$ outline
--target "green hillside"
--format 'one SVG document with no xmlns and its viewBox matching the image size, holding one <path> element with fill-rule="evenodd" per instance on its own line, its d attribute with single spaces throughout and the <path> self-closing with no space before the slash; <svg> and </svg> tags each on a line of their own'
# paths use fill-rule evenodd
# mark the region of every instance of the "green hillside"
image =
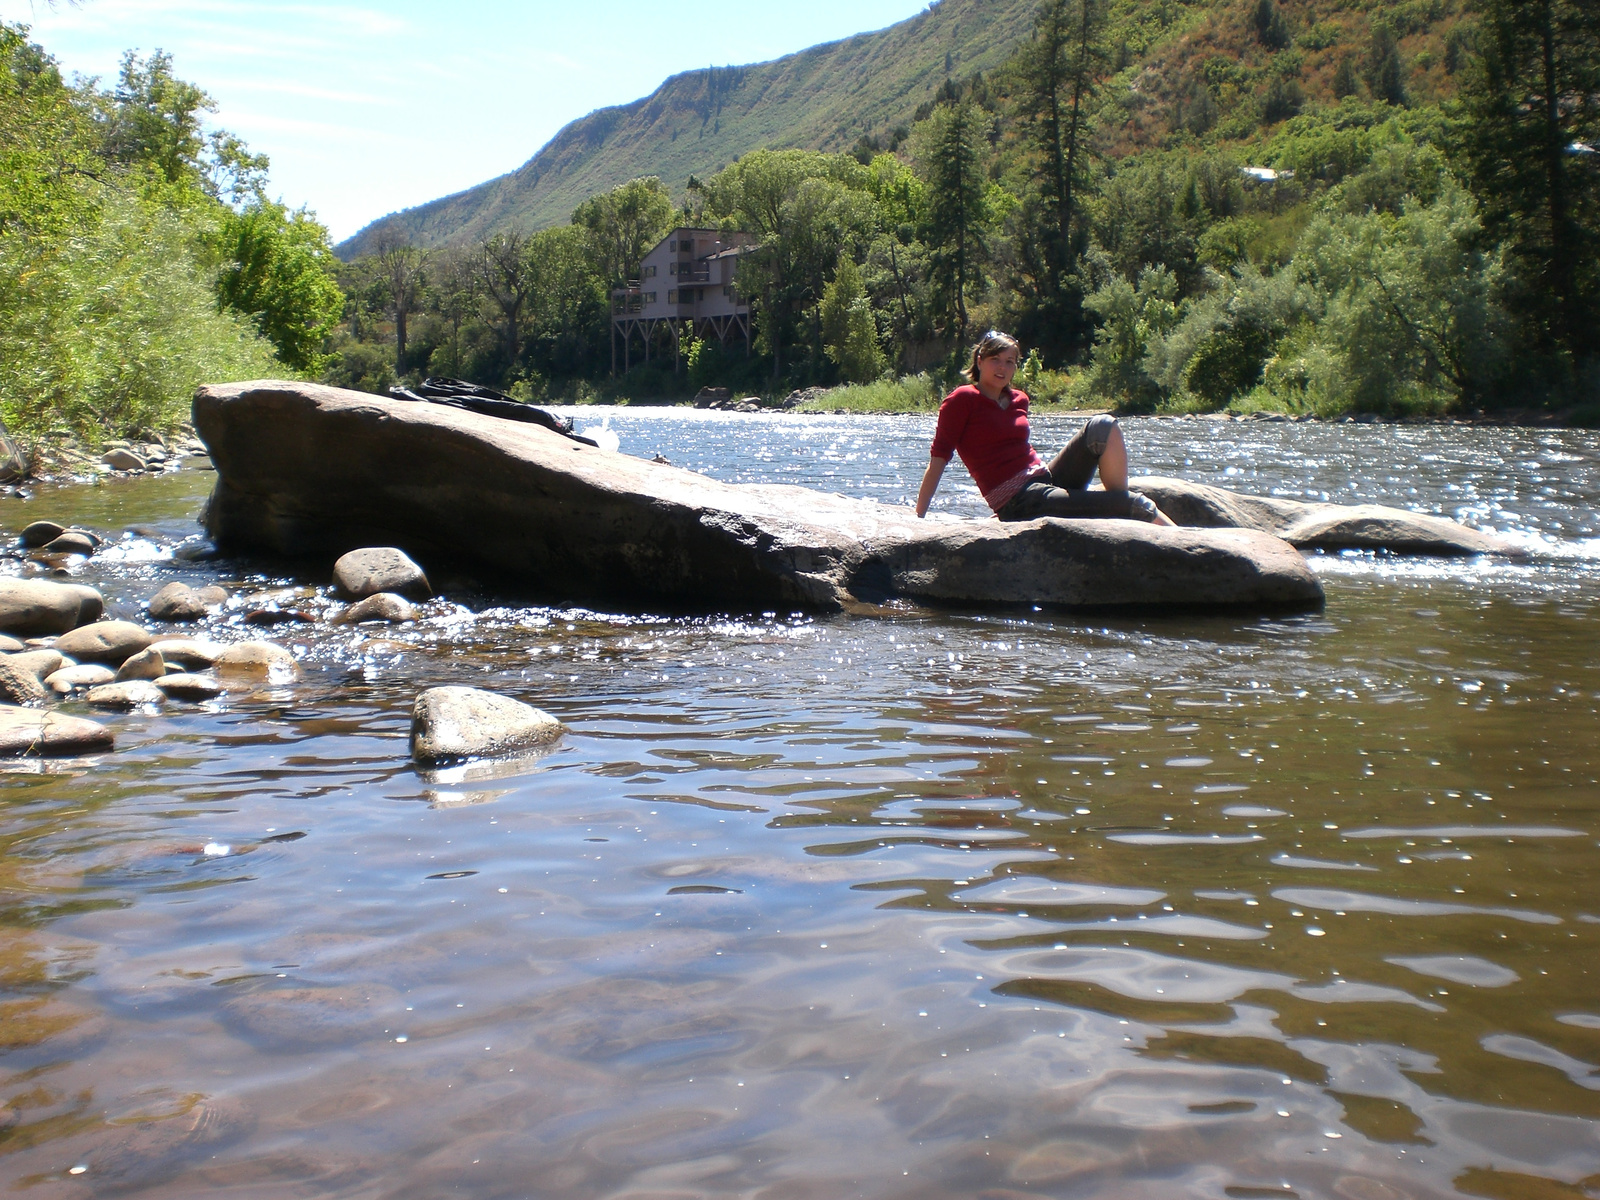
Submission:
<svg viewBox="0 0 1600 1200">
<path fill-rule="evenodd" d="M 1037 0 L 939 0 L 914 17 L 883 30 L 815 47 L 768 63 L 691 71 L 669 78 L 654 93 L 630 104 L 598 110 L 569 124 L 518 170 L 447 197 L 379 219 L 336 248 L 345 260 L 369 252 L 384 229 L 421 248 L 471 243 L 508 228 L 527 232 L 565 222 L 579 202 L 635 177 L 655 174 L 677 195 L 692 174 L 704 178 L 750 150 L 765 148 L 849 149 L 864 137 L 888 145 L 946 83 L 999 67 L 1031 32 Z M 1111 22 L 1116 31 L 1116 90 L 1125 121 L 1099 148 L 1112 159 L 1191 135 L 1246 139 L 1257 133 L 1268 96 L 1330 103 L 1340 88 L 1339 71 L 1371 73 L 1374 37 L 1390 35 L 1405 66 L 1408 97 L 1425 105 L 1453 92 L 1453 30 L 1460 16 L 1459 0 L 1291 0 L 1281 5 L 1283 26 L 1274 32 L 1256 28 L 1257 0 L 1112 0 Z"/>
<path fill-rule="evenodd" d="M 1036 0 L 942 0 L 914 17 L 883 30 L 819 46 L 768 63 L 696 70 L 671 77 L 650 95 L 631 104 L 598 110 L 566 126 L 528 162 L 513 172 L 467 190 L 376 221 L 336 248 L 346 260 L 371 250 L 379 230 L 397 227 L 407 241 L 424 248 L 469 242 L 508 228 L 530 231 L 564 222 L 583 199 L 641 175 L 657 175 L 677 194 L 691 175 L 707 176 L 748 151 L 768 147 L 846 150 L 864 135 L 887 140 L 895 126 L 910 124 L 918 106 L 930 100 L 946 79 L 994 69 L 1030 31 Z"/>
</svg>

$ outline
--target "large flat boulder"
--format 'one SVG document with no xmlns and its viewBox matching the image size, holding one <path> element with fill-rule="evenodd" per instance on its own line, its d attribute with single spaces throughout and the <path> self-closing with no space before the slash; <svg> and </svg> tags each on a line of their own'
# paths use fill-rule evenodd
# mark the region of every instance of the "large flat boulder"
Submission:
<svg viewBox="0 0 1600 1200">
<path fill-rule="evenodd" d="M 1251 496 L 1209 485 L 1153 475 L 1130 480 L 1130 486 L 1150 497 L 1174 522 L 1187 527 L 1251 529 L 1273 534 L 1302 549 L 1334 550 L 1355 549 L 1383 550 L 1398 554 L 1443 556 L 1522 555 L 1523 550 L 1510 541 L 1439 516 L 1379 505 L 1344 505 L 1298 501 L 1285 498 Z"/>
<path fill-rule="evenodd" d="M 1122 520 L 919 521 L 911 510 L 789 486 L 736 485 L 573 441 L 533 424 L 505 421 L 444 406 L 398 401 L 311 384 L 259 381 L 202 387 L 194 398 L 194 420 L 217 469 L 217 483 L 202 518 L 209 535 L 223 550 L 333 559 L 355 548 L 399 547 L 422 563 L 452 562 L 554 600 L 696 608 L 821 608 L 895 597 L 952 605 L 1035 604 L 1098 607 L 1317 607 L 1323 588 L 1298 552 L 1273 534 L 1250 529 L 1168 529 Z"/>
</svg>

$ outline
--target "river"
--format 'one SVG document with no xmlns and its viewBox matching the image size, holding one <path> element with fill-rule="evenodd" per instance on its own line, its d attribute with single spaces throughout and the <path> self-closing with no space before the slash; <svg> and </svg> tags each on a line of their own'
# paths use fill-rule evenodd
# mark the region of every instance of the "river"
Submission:
<svg viewBox="0 0 1600 1200">
<path fill-rule="evenodd" d="M 1162 1197 L 1580 1197 L 1600 1192 L 1600 434 L 1576 431 L 1129 419 L 1133 467 L 1247 491 L 1415 507 L 1511 534 L 1536 552 L 1526 563 L 1315 555 L 1327 608 L 1292 617 L 887 611 L 882 615 L 733 614 L 698 617 L 510 607 L 454 579 L 409 627 L 280 626 L 268 633 L 302 656 L 302 680 L 209 704 L 108 716 L 119 746 L 95 762 L 9 763 L 0 783 L 0 1178 L 18 1194 L 295 1197 Z M 795 483 L 909 504 L 926 460 L 930 418 L 574 409 L 580 428 L 608 427 L 625 450 L 738 481 Z M 0 501 L 0 530 L 47 516 L 108 532 L 112 546 L 73 571 L 130 619 L 166 580 L 223 584 L 234 598 L 208 631 L 222 641 L 260 634 L 240 622 L 265 593 L 330 612 L 325 578 L 281 579 L 246 561 L 180 559 L 213 476 L 191 466 L 161 476 L 39 488 L 32 499 Z M 423 686 L 485 686 L 538 704 L 570 727 L 553 753 L 507 767 L 418 772 L 406 757 L 411 703 Z M 938 509 L 978 517 L 982 504 L 959 466 L 947 474 Z M 1071 421 L 1037 420 L 1039 445 L 1059 445 Z"/>
</svg>

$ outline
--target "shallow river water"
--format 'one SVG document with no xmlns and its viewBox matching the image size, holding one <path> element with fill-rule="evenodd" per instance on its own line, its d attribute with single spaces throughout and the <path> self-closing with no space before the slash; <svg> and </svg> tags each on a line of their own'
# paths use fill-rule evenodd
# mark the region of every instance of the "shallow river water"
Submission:
<svg viewBox="0 0 1600 1200">
<path fill-rule="evenodd" d="M 875 616 L 736 614 L 698 618 L 506 607 L 453 579 L 412 627 L 278 626 L 304 660 L 301 681 L 210 705 L 106 716 L 119 745 L 98 761 L 13 765 L 0 778 L 0 1186 L 36 1196 L 832 1198 L 1600 1196 L 1600 435 L 1580 432 L 1131 420 L 1135 468 L 1265 493 L 1403 504 L 1514 534 L 1537 552 L 1525 563 L 1318 556 L 1326 610 L 1290 618 L 901 611 Z M 616 410 L 604 418 L 624 449 L 734 480 L 791 482 L 908 504 L 927 456 L 928 418 L 796 417 Z M 325 579 L 271 577 L 247 561 L 175 561 L 213 476 L 191 467 L 159 477 L 44 489 L 0 508 L 0 530 L 50 516 L 109 532 L 115 545 L 75 571 L 127 618 L 167 579 L 223 583 L 235 598 L 209 634 L 238 640 L 252 595 L 298 587 L 297 606 L 331 612 Z M 418 772 L 406 756 L 411 701 L 422 686 L 478 684 L 539 704 L 570 727 L 552 754 L 510 766 Z M 981 505 L 960 467 L 946 475 L 941 511 L 978 517 Z M 1071 423 L 1036 421 L 1039 444 L 1058 445 Z"/>
</svg>

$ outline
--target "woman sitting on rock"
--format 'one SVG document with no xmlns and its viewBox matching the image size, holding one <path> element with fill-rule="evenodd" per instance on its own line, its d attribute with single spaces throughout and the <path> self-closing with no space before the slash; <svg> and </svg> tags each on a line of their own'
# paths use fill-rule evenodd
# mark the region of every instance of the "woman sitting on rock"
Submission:
<svg viewBox="0 0 1600 1200">
<path fill-rule="evenodd" d="M 1108 414 L 1092 417 L 1047 466 L 1031 445 L 1027 394 L 1010 386 L 1019 362 L 1018 341 L 1003 333 L 991 330 L 975 345 L 967 384 L 955 389 L 942 401 L 928 464 L 915 505 L 918 517 L 924 517 L 952 453 L 958 453 L 996 517 L 1004 521 L 1023 521 L 1046 516 L 1074 518 L 1120 517 L 1174 525 L 1149 498 L 1127 489 L 1129 459 L 1117 419 Z M 1087 486 L 1098 468 L 1104 491 L 1090 491 Z"/>
</svg>

